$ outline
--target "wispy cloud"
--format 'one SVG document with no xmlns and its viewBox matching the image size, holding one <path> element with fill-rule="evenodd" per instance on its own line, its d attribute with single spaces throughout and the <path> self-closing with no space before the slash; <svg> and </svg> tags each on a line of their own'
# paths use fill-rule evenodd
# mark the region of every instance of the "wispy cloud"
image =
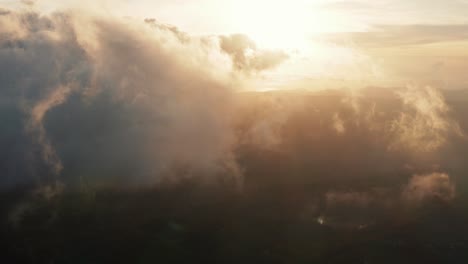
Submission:
<svg viewBox="0 0 468 264">
<path fill-rule="evenodd" d="M 445 42 L 462 41 L 468 41 L 468 25 L 424 25 L 384 25 L 374 26 L 372 30 L 365 32 L 346 33 L 329 35 L 326 37 L 330 40 L 339 43 L 352 43 L 358 47 L 367 48 L 375 48 L 392 47 L 429 44 Z"/>
</svg>

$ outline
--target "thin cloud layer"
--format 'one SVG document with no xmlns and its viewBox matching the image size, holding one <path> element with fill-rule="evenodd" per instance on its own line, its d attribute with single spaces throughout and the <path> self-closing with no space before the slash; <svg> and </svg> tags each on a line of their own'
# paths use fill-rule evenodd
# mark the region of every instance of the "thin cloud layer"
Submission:
<svg viewBox="0 0 468 264">
<path fill-rule="evenodd" d="M 467 89 L 468 83 L 462 71 L 467 67 L 466 63 L 468 40 L 467 32 L 468 27 L 466 23 L 423 24 L 405 24 L 372 25 L 369 29 L 359 32 L 348 32 L 325 34 L 322 38 L 326 41 L 340 46 L 351 47 L 369 56 L 374 64 L 378 66 L 385 77 L 381 80 L 374 80 L 376 85 L 393 86 L 404 86 L 410 83 L 415 83 L 422 86 L 427 85 L 449 90 Z"/>
<path fill-rule="evenodd" d="M 360 48 L 383 48 L 433 44 L 437 43 L 463 41 L 468 41 L 468 25 L 463 24 L 441 25 L 430 25 L 420 24 L 418 25 L 380 25 L 374 26 L 371 30 L 364 32 L 345 33 L 333 34 L 328 35 L 328 39 L 338 43 L 344 41 L 348 43 L 352 43 Z"/>
<path fill-rule="evenodd" d="M 401 113 L 399 118 L 392 124 L 392 129 L 397 136 L 395 144 L 408 149 L 418 152 L 429 152 L 438 150 L 441 146 L 445 145 L 450 135 L 454 134 L 459 136 L 463 135 L 458 123 L 454 120 L 450 118 L 448 114 L 450 110 L 441 94 L 432 88 L 427 87 L 422 89 L 410 88 L 406 91 L 399 93 L 403 101 L 404 105 L 410 108 L 408 112 Z"/>
</svg>

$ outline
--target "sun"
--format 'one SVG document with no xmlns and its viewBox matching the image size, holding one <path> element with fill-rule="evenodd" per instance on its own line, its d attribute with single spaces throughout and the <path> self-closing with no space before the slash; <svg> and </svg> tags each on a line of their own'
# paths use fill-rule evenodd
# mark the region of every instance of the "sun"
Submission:
<svg viewBox="0 0 468 264">
<path fill-rule="evenodd" d="M 234 26 L 236 33 L 243 33 L 249 36 L 261 49 L 280 50 L 288 53 L 288 59 L 276 68 L 262 74 L 255 87 L 261 87 L 260 90 L 281 89 L 292 83 L 299 83 L 305 79 L 313 79 L 337 75 L 342 72 L 341 68 L 352 67 L 355 61 L 354 51 L 345 48 L 341 48 L 319 41 L 321 34 L 331 32 L 336 28 L 336 22 L 334 18 L 320 8 L 320 3 L 326 0 L 305 1 L 301 0 L 238 0 L 227 7 L 232 10 L 231 21 Z M 350 70 L 344 70 L 348 75 Z"/>
<path fill-rule="evenodd" d="M 317 21 L 318 17 L 314 11 L 312 6 L 302 1 L 276 1 L 258 0 L 254 1 L 240 0 L 233 3 L 232 9 L 232 22 L 236 29 L 252 38 L 259 46 L 272 49 L 298 50 L 303 49 L 309 36 L 317 31 L 317 26 L 313 20 Z"/>
</svg>

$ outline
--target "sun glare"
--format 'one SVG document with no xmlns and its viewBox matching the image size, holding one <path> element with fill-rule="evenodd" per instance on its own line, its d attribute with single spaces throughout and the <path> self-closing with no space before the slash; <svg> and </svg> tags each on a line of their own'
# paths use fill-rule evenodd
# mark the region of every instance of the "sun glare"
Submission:
<svg viewBox="0 0 468 264">
<path fill-rule="evenodd" d="M 255 40 L 258 45 L 265 48 L 295 50 L 299 50 L 305 47 L 308 35 L 313 34 L 316 30 L 311 22 L 313 15 L 313 10 L 311 6 L 302 2 L 294 1 L 268 1 L 264 0 L 254 1 L 248 1 L 242 0 L 234 3 L 232 22 L 238 30 L 248 35 Z"/>
<path fill-rule="evenodd" d="M 294 66 L 289 63 L 282 64 L 281 71 L 293 71 L 297 74 L 308 77 L 313 76 L 322 75 L 315 65 L 311 65 L 310 58 L 314 58 L 312 63 L 318 63 L 322 65 L 328 64 L 328 68 L 334 67 L 335 64 L 347 64 L 354 63 L 354 52 L 346 48 L 338 48 L 334 45 L 318 42 L 319 37 L 322 33 L 340 31 L 339 22 L 332 14 L 324 12 L 320 7 L 321 0 L 312 1 L 294 0 L 285 1 L 285 0 L 278 1 L 258 0 L 253 1 L 245 0 L 239 0 L 235 2 L 228 1 L 230 4 L 228 8 L 231 10 L 231 23 L 236 33 L 243 33 L 249 36 L 260 48 L 286 51 L 291 55 L 289 62 L 294 59 Z M 336 60 L 336 56 L 340 56 L 340 60 Z M 294 67 L 299 64 L 301 68 Z"/>
<path fill-rule="evenodd" d="M 322 33 L 338 31 L 340 21 L 336 21 L 332 14 L 328 14 L 320 8 L 320 0 L 307 2 L 302 0 L 278 1 L 256 0 L 257 1 L 240 0 L 233 2 L 226 0 L 229 5 L 225 7 L 231 10 L 230 23 L 235 33 L 243 33 L 249 36 L 261 49 L 280 50 L 288 53 L 289 58 L 279 66 L 262 74 L 252 87 L 261 91 L 267 90 L 288 89 L 296 85 L 301 86 L 300 80 L 307 79 L 327 78 L 336 79 L 360 79 L 362 74 L 358 69 L 366 68 L 365 74 L 372 65 L 368 60 L 363 60 L 355 50 L 350 47 L 339 46 L 319 40 Z"/>
</svg>

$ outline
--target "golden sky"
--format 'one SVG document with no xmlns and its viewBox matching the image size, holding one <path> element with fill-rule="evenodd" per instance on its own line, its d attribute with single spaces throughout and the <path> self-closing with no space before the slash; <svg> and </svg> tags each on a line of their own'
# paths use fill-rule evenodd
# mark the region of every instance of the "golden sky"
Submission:
<svg viewBox="0 0 468 264">
<path fill-rule="evenodd" d="M 410 84 L 429 85 L 447 89 L 459 89 L 468 87 L 468 80 L 465 76 L 465 70 L 468 66 L 468 0 L 382 0 L 378 1 L 364 0 L 287 0 L 272 1 L 262 0 L 133 0 L 75 1 L 35 1 L 34 7 L 49 11 L 67 7 L 95 9 L 116 16 L 136 18 L 140 19 L 153 18 L 160 22 L 177 26 L 180 30 L 192 35 L 213 35 L 246 34 L 261 48 L 272 50 L 281 50 L 288 53 L 289 59 L 276 68 L 264 73 L 255 80 L 257 85 L 263 86 L 267 89 L 281 87 L 320 86 L 324 84 L 349 86 L 356 85 L 401 86 Z M 24 1 L 0 0 L 1 4 L 13 6 Z"/>
<path fill-rule="evenodd" d="M 308 0 L 269 1 L 265 0 L 165 0 L 158 1 L 140 0 L 126 0 L 117 8 L 121 14 L 130 16 L 153 17 L 161 21 L 173 24 L 192 34 L 221 34 L 242 33 L 246 34 L 263 47 L 294 52 L 290 59 L 270 75 L 274 83 L 292 79 L 302 83 L 306 80 L 321 79 L 320 86 L 325 78 L 334 83 L 355 82 L 359 85 L 405 85 L 412 83 L 437 86 L 448 89 L 466 88 L 468 84 L 464 71 L 468 66 L 468 0 L 379 0 L 348 0 Z"/>
</svg>

